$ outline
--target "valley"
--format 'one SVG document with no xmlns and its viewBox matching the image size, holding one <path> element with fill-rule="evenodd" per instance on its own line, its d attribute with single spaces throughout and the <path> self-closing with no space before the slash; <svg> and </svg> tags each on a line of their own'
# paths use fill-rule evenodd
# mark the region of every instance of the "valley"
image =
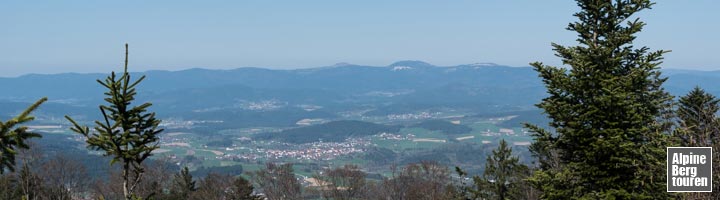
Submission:
<svg viewBox="0 0 720 200">
<path fill-rule="evenodd" d="M 215 171 L 247 172 L 264 167 L 266 163 L 294 163 L 298 175 L 309 176 L 321 169 L 353 164 L 378 177 L 390 173 L 393 166 L 432 160 L 451 167 L 459 166 L 473 174 L 481 173 L 488 152 L 496 147 L 499 140 L 504 139 L 510 143 L 522 162 L 530 164 L 531 158 L 527 149 L 531 142 L 530 134 L 523 127 L 524 122 L 546 127 L 548 121 L 533 105 L 545 96 L 542 85 L 531 68 L 502 66 L 494 64 L 472 64 L 453 66 L 435 66 L 419 61 L 400 61 L 387 66 L 363 66 L 348 64 L 308 69 L 286 70 L 272 70 L 257 68 L 241 68 L 233 70 L 216 70 L 194 69 L 182 71 L 151 71 L 137 74 L 150 75 L 138 100 L 153 102 L 153 109 L 163 121 L 160 126 L 167 131 L 160 136 L 160 149 L 155 150 L 153 159 L 164 159 L 178 167 L 187 166 L 196 173 Z M 15 89 L 5 88 L 9 93 L 0 95 L 0 115 L 12 116 L 32 100 L 45 93 L 51 100 L 36 112 L 37 120 L 33 122 L 34 128 L 55 141 L 38 141 L 49 149 L 56 143 L 70 143 L 73 149 L 57 149 L 57 153 L 70 152 L 98 156 L 97 152 L 85 148 L 81 136 L 69 133 L 69 124 L 62 116 L 67 114 L 87 125 L 99 117 L 95 105 L 100 104 L 100 87 L 90 84 L 99 74 L 56 74 L 52 75 L 29 75 L 13 78 L 0 78 L 0 89 L 30 81 L 35 83 L 24 94 Z M 695 83 L 699 85 L 720 81 L 713 72 L 703 73 L 668 70 L 668 76 L 711 81 Z M 669 81 L 667 86 L 672 94 L 679 94 L 692 88 L 690 83 Z M 82 89 L 57 88 L 52 83 L 64 79 L 68 86 L 76 85 Z"/>
<path fill-rule="evenodd" d="M 462 166 L 468 170 L 478 172 L 482 170 L 479 164 L 485 157 L 485 150 L 494 148 L 501 138 L 510 142 L 525 161 L 530 159 L 526 149 L 532 137 L 520 126 L 508 127 L 501 124 L 516 116 L 503 116 L 492 118 L 462 117 L 458 115 L 449 117 L 391 120 L 388 125 L 350 120 L 321 123 L 296 127 L 262 127 L 231 129 L 219 129 L 210 133 L 204 126 L 217 122 L 167 120 L 163 125 L 168 132 L 160 136 L 160 149 L 154 150 L 156 159 L 164 158 L 178 166 L 188 166 L 191 170 L 210 169 L 233 169 L 243 171 L 261 168 L 268 162 L 279 163 L 294 163 L 298 174 L 311 177 L 317 169 L 333 168 L 348 164 L 359 165 L 369 173 L 381 175 L 390 173 L 392 165 L 402 165 L 427 160 L 435 160 L 449 166 Z M 82 137 L 67 131 L 68 127 L 61 125 L 53 126 L 34 126 L 39 133 L 61 135 L 79 151 L 93 152 L 84 149 Z M 287 135 L 302 135 L 302 140 L 293 139 L 286 140 Z M 314 133 L 336 133 L 332 137 Z M 265 135 L 277 135 L 270 138 Z M 474 150 L 472 154 L 465 153 Z M 468 156 L 475 157 L 467 160 Z M 351 133 L 366 132 L 361 134 Z"/>
</svg>

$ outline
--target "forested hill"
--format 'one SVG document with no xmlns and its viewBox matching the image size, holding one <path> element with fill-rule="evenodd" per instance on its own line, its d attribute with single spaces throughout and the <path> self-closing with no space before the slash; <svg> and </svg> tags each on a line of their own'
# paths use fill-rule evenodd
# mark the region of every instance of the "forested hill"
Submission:
<svg viewBox="0 0 720 200">
<path fill-rule="evenodd" d="M 288 90 L 333 91 L 332 95 L 344 91 L 372 96 L 398 96 L 417 97 L 440 92 L 441 89 L 455 87 L 458 91 L 444 91 L 450 93 L 472 88 L 476 94 L 498 92 L 502 89 L 512 90 L 517 92 L 534 91 L 525 95 L 543 95 L 542 86 L 535 71 L 529 67 L 512 67 L 489 63 L 466 64 L 453 66 L 437 66 L 420 61 L 400 61 L 387 66 L 367 66 L 342 63 L 327 67 L 287 70 L 276 70 L 250 67 L 225 70 L 216 70 L 197 68 L 178 71 L 150 71 L 133 73 L 133 76 L 147 75 L 151 77 L 145 83 L 140 90 L 152 92 L 156 95 L 163 94 L 171 94 L 175 91 L 191 89 L 213 89 L 220 90 L 231 86 L 238 93 L 247 91 L 256 96 L 268 95 L 275 91 Z M 102 74 L 62 73 L 64 74 L 32 74 L 15 77 L 0 78 L 0 90 L 4 91 L 0 96 L 4 100 L 33 100 L 43 96 L 62 102 L 76 102 L 89 101 L 94 96 L 98 96 L 97 92 L 102 90 L 101 86 L 87 83 L 106 76 Z M 720 83 L 720 71 L 703 71 L 666 69 L 663 75 L 671 77 L 664 86 L 672 92 L 685 92 L 696 85 L 706 88 Z M 501 99 L 503 95 L 494 95 L 494 99 Z M 719 94 L 720 89 L 710 91 Z"/>
<path fill-rule="evenodd" d="M 150 71 L 132 74 L 133 76 L 148 75 L 148 79 L 139 88 L 140 94 L 137 100 L 154 102 L 156 110 L 162 118 L 182 118 L 186 120 L 221 120 L 227 122 L 216 126 L 246 127 L 251 126 L 295 126 L 296 121 L 308 118 L 321 118 L 335 120 L 343 120 L 339 113 L 362 111 L 363 116 L 387 116 L 412 113 L 450 110 L 468 113 L 485 114 L 531 110 L 545 95 L 545 90 L 535 71 L 529 67 L 511 67 L 488 63 L 467 64 L 454 66 L 437 66 L 419 61 L 401 61 L 385 66 L 364 66 L 345 63 L 324 67 L 288 70 L 275 70 L 259 68 L 242 68 L 227 70 L 192 69 L 179 71 Z M 15 114 L 30 102 L 46 95 L 50 101 L 37 112 L 40 119 L 61 117 L 66 114 L 75 115 L 78 119 L 95 118 L 98 103 L 102 100 L 102 86 L 92 83 L 105 74 L 86 74 L 68 73 L 64 74 L 38 75 L 34 74 L 11 78 L 0 78 L 0 90 L 4 91 L 0 96 L 0 115 L 7 116 Z M 675 96 L 683 95 L 698 84 L 714 95 L 720 95 L 720 89 L 714 86 L 720 84 L 720 71 L 665 70 L 665 75 L 669 77 L 664 87 Z"/>
</svg>

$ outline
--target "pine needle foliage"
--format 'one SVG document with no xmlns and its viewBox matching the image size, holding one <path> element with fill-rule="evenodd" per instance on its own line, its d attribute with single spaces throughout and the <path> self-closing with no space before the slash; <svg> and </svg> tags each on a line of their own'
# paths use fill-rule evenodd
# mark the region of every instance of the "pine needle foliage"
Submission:
<svg viewBox="0 0 720 200">
<path fill-rule="evenodd" d="M 25 126 L 20 126 L 21 124 L 29 122 L 35 119 L 35 118 L 29 114 L 35 110 L 48 99 L 44 97 L 34 103 L 17 116 L 5 122 L 0 121 L 0 174 L 3 174 L 6 170 L 11 171 L 15 171 L 16 162 L 15 161 L 19 149 L 28 149 L 29 147 L 25 140 L 32 138 L 38 138 L 42 136 L 31 131 Z"/>
</svg>

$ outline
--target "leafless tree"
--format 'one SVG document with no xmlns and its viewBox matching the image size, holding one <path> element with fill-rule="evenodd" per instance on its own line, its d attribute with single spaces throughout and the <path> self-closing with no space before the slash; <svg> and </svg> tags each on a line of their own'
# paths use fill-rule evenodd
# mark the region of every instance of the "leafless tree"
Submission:
<svg viewBox="0 0 720 200">
<path fill-rule="evenodd" d="M 190 195 L 192 199 L 203 200 L 207 200 L 224 199 L 227 195 L 226 193 L 232 183 L 232 177 L 224 175 L 213 173 L 209 173 L 206 177 L 199 182 L 199 186 L 197 190 Z"/>
<path fill-rule="evenodd" d="M 36 143 L 32 142 L 28 142 L 28 148 L 19 150 L 19 156 L 21 163 L 21 167 L 20 171 L 15 173 L 15 175 L 17 182 L 17 186 L 23 199 L 32 200 L 40 198 L 39 192 L 41 191 L 41 179 L 37 174 L 35 169 L 41 161 L 42 157 L 42 151 Z"/>
<path fill-rule="evenodd" d="M 160 158 L 143 164 L 144 174 L 144 178 L 136 185 L 138 185 L 135 190 L 135 196 L 143 198 L 157 198 L 163 196 L 165 189 L 169 188 L 174 170 L 170 166 L 168 159 Z M 119 168 L 115 167 L 109 168 L 109 176 L 107 180 L 98 180 L 94 182 L 90 188 L 95 199 L 120 199 L 124 198 L 124 193 L 122 185 L 123 181 L 122 173 Z"/>
<path fill-rule="evenodd" d="M 333 169 L 328 169 L 314 176 L 317 182 L 317 188 L 325 199 L 345 200 L 354 199 L 359 199 L 366 196 L 367 186 L 366 173 L 360 170 L 359 166 L 353 165 L 345 165 L 345 166 Z"/>
<path fill-rule="evenodd" d="M 43 199 L 52 199 L 61 200 L 78 199 L 83 198 L 84 193 L 87 191 L 89 183 L 89 178 L 85 166 L 78 160 L 59 153 L 50 157 L 42 163 L 37 174 L 42 181 L 42 190 L 41 192 Z"/>
<path fill-rule="evenodd" d="M 251 183 L 242 177 L 236 177 L 228 175 L 223 175 L 215 173 L 209 173 L 206 177 L 200 180 L 198 189 L 190 194 L 190 199 L 197 200 L 259 200 L 261 198 L 253 193 L 253 187 Z"/>
<path fill-rule="evenodd" d="M 0 200 L 4 200 L 19 199 L 21 198 L 17 190 L 17 185 L 18 183 L 15 174 L 1 174 L 0 177 Z"/>
<path fill-rule="evenodd" d="M 278 200 L 301 199 L 302 195 L 301 185 L 293 172 L 292 164 L 287 164 L 277 165 L 273 163 L 267 163 L 266 168 L 253 172 L 248 173 L 253 179 L 256 184 L 258 184 L 260 189 L 268 199 Z"/>
<path fill-rule="evenodd" d="M 92 194 L 92 199 L 123 199 L 124 197 L 122 189 L 122 179 L 120 170 L 116 167 L 108 168 L 109 174 L 108 178 L 104 180 L 100 179 L 94 181 L 91 185 L 90 190 Z"/>
<path fill-rule="evenodd" d="M 393 175 L 389 178 L 387 178 L 381 183 L 370 193 L 374 195 L 369 198 L 376 199 L 409 200 L 423 200 L 446 199 L 451 199 L 454 195 L 454 188 L 451 184 L 450 173 L 446 167 L 434 162 L 423 161 L 422 163 L 410 164 L 405 167 L 399 172 L 393 168 Z"/>
<path fill-rule="evenodd" d="M 175 166 L 170 162 L 169 158 L 162 157 L 150 161 L 143 164 L 145 171 L 144 178 L 140 182 L 136 191 L 137 195 L 144 198 L 153 197 L 158 198 L 164 194 L 164 190 L 170 188 L 171 183 L 174 172 L 178 170 L 171 167 Z"/>
</svg>

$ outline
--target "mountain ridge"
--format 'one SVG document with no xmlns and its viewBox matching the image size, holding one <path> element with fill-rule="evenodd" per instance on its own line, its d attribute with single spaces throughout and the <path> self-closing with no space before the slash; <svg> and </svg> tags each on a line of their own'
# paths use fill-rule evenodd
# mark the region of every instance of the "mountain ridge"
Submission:
<svg viewBox="0 0 720 200">
<path fill-rule="evenodd" d="M 324 118 L 332 120 L 402 116 L 408 114 L 444 112 L 464 114 L 500 113 L 535 109 L 534 105 L 546 96 L 546 89 L 532 67 L 513 67 L 490 63 L 476 63 L 451 66 L 437 66 L 421 61 L 407 60 L 395 62 L 387 66 L 366 66 L 351 64 L 340 64 L 335 66 L 299 69 L 273 69 L 250 67 L 231 69 L 211 69 L 195 68 L 177 71 L 156 70 L 130 73 L 135 79 L 144 74 L 149 76 L 139 88 L 138 101 L 154 103 L 153 110 L 163 117 L 196 120 L 224 120 L 238 126 L 249 126 L 258 123 L 268 126 L 294 126 L 298 120 L 313 118 Z M 95 80 L 104 78 L 107 74 L 97 73 L 64 73 L 47 75 L 34 74 L 11 78 L 0 78 L 0 104 L 0 115 L 11 115 L 20 104 L 11 102 L 31 102 L 43 97 L 48 97 L 54 109 L 38 110 L 48 118 L 60 117 L 65 114 L 88 116 L 96 114 L 96 105 L 102 103 L 104 89 Z M 665 76 L 670 77 L 664 86 L 674 96 L 683 95 L 698 84 L 710 93 L 720 96 L 720 88 L 713 87 L 720 84 L 720 71 L 707 72 L 669 69 Z M 271 121 L 257 121 L 264 118 Z"/>
</svg>

